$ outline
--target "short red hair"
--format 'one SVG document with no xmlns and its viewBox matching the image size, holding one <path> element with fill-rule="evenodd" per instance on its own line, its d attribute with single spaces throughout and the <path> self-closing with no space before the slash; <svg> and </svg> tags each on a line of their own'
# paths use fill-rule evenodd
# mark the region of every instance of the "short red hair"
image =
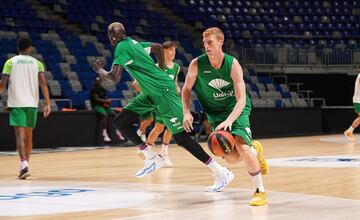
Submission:
<svg viewBox="0 0 360 220">
<path fill-rule="evenodd" d="M 222 30 L 220 28 L 216 27 L 212 27 L 207 29 L 203 32 L 203 37 L 206 37 L 210 35 L 214 35 L 217 39 L 217 40 L 222 41 L 224 41 L 224 34 Z"/>
</svg>

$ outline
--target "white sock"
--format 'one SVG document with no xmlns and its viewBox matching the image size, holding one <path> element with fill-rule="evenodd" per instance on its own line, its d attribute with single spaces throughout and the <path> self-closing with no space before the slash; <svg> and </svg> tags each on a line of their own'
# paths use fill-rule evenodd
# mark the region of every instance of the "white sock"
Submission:
<svg viewBox="0 0 360 220">
<path fill-rule="evenodd" d="M 212 160 L 207 166 L 214 172 L 217 173 L 219 173 L 223 171 L 223 166 L 222 166 L 213 159 Z"/>
<path fill-rule="evenodd" d="M 140 137 L 143 142 L 146 142 L 146 135 L 145 134 L 141 134 Z"/>
<path fill-rule="evenodd" d="M 28 167 L 28 161 L 27 160 L 23 160 L 22 162 L 21 160 L 21 169 L 23 169 L 27 167 Z"/>
<path fill-rule="evenodd" d="M 164 155 L 168 155 L 168 145 L 166 144 L 162 144 L 162 147 L 161 151 Z"/>
<path fill-rule="evenodd" d="M 155 158 L 153 157 L 157 154 L 153 151 L 152 151 L 150 146 L 148 146 L 143 150 L 142 151 L 142 152 L 144 155 L 146 159 L 150 159 Z"/>
<path fill-rule="evenodd" d="M 257 152 L 254 147 L 250 147 L 250 150 L 252 154 L 256 157 L 257 157 Z"/>
<path fill-rule="evenodd" d="M 265 192 L 265 189 L 264 189 L 262 177 L 260 171 L 257 175 L 253 176 L 251 176 L 252 179 L 256 190 L 257 189 L 258 189 L 260 193 L 261 192 Z"/>
<path fill-rule="evenodd" d="M 353 132 L 355 128 L 351 126 L 348 128 L 348 131 Z"/>
<path fill-rule="evenodd" d="M 136 133 L 137 133 L 138 136 L 141 136 L 142 134 L 141 130 L 138 129 Z"/>
</svg>

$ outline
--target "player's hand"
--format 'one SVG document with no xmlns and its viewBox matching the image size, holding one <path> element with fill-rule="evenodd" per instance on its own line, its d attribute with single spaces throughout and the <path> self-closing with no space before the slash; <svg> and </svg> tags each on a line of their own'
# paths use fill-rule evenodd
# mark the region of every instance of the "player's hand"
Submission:
<svg viewBox="0 0 360 220">
<path fill-rule="evenodd" d="M 93 62 L 92 66 L 93 70 L 97 72 L 98 70 L 103 68 L 104 66 L 104 64 L 102 60 L 98 59 L 97 59 Z"/>
<path fill-rule="evenodd" d="M 48 104 L 44 106 L 43 109 L 43 114 L 44 118 L 46 118 L 50 115 L 51 111 L 51 109 L 50 104 Z"/>
<path fill-rule="evenodd" d="M 225 130 L 229 129 L 229 131 L 231 131 L 232 125 L 233 122 L 229 120 L 225 120 L 225 121 L 219 124 L 215 129 L 216 130 Z"/>
<path fill-rule="evenodd" d="M 183 127 L 186 132 L 191 132 L 193 129 L 193 117 L 191 113 L 189 112 L 185 112 L 187 113 L 184 113 L 183 123 Z"/>
</svg>

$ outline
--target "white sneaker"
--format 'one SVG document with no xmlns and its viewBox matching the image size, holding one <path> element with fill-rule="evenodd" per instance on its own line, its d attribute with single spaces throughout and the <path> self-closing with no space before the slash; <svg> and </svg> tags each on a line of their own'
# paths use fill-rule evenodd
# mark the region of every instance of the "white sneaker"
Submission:
<svg viewBox="0 0 360 220">
<path fill-rule="evenodd" d="M 163 167 L 168 168 L 173 167 L 173 164 L 170 159 L 168 155 L 166 154 L 160 154 L 162 155 L 164 159 L 164 163 Z"/>
<path fill-rule="evenodd" d="M 104 142 L 111 142 L 111 141 L 110 137 L 109 137 L 107 132 L 105 128 L 102 133 L 103 138 Z"/>
<path fill-rule="evenodd" d="M 109 136 L 105 135 L 103 137 L 104 142 L 111 142 L 111 140 Z"/>
<path fill-rule="evenodd" d="M 158 154 L 156 154 L 153 159 L 144 160 L 144 167 L 136 173 L 136 177 L 141 178 L 149 174 L 150 174 L 163 166 L 164 162 L 164 159 Z"/>
<path fill-rule="evenodd" d="M 21 179 L 26 179 L 29 175 L 30 177 L 30 171 L 28 167 L 24 167 L 26 168 L 21 169 L 19 172 L 18 178 Z"/>
<path fill-rule="evenodd" d="M 141 150 L 137 150 L 137 155 L 141 160 L 145 160 L 146 159 L 144 154 Z M 149 149 L 153 146 L 152 145 L 147 144 L 147 148 Z"/>
<path fill-rule="evenodd" d="M 141 160 L 145 160 L 145 156 L 141 150 L 139 150 L 137 151 L 137 155 Z"/>
<path fill-rule="evenodd" d="M 234 174 L 230 171 L 227 168 L 223 167 L 223 171 L 221 173 L 217 173 L 214 175 L 215 177 L 214 185 L 210 187 L 208 187 L 206 191 L 209 192 L 217 192 L 221 191 L 224 187 L 232 181 L 234 177 Z"/>
</svg>

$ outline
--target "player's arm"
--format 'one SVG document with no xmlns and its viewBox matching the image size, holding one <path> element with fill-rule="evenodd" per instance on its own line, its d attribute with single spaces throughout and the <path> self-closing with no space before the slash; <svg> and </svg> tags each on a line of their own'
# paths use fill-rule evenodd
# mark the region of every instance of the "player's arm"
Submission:
<svg viewBox="0 0 360 220">
<path fill-rule="evenodd" d="M 184 117 L 183 122 L 183 126 L 186 131 L 190 133 L 193 128 L 192 124 L 193 122 L 193 118 L 190 112 L 191 91 L 196 81 L 198 72 L 197 61 L 197 59 L 193 59 L 190 64 L 188 70 L 184 85 L 182 89 L 182 93 L 183 113 Z"/>
<path fill-rule="evenodd" d="M 124 68 L 121 66 L 117 64 L 114 64 L 109 72 L 103 69 L 104 65 L 103 61 L 97 59 L 92 65 L 93 70 L 101 76 L 103 76 L 114 83 L 118 83 L 120 81 Z"/>
<path fill-rule="evenodd" d="M 165 70 L 165 58 L 164 54 L 163 47 L 161 44 L 155 43 L 151 43 L 151 50 L 150 52 L 154 54 L 156 58 L 158 65 L 162 70 Z"/>
<path fill-rule="evenodd" d="M 11 71 L 12 65 L 12 60 L 10 59 L 5 62 L 3 70 L 1 75 L 0 73 L 0 95 L 6 87 L 9 80 L 9 76 Z"/>
<path fill-rule="evenodd" d="M 359 74 L 356 79 L 355 81 L 354 90 L 354 96 L 356 97 L 360 96 L 360 74 Z"/>
<path fill-rule="evenodd" d="M 246 104 L 246 88 L 245 83 L 243 79 L 243 72 L 241 67 L 239 63 L 235 58 L 233 61 L 231 72 L 230 75 L 233 81 L 234 87 L 235 96 L 237 101 L 231 113 L 224 122 L 223 122 L 215 129 L 218 130 L 222 129 L 226 130 L 228 128 L 231 130 L 232 123 L 239 117 L 243 110 Z"/>
<path fill-rule="evenodd" d="M 141 93 L 141 89 L 137 81 L 135 79 L 132 84 L 132 85 L 136 92 Z"/>
<path fill-rule="evenodd" d="M 179 94 L 181 91 L 181 89 L 178 83 L 178 75 L 180 71 L 180 66 L 176 75 L 175 82 L 176 89 Z"/>
<path fill-rule="evenodd" d="M 106 98 L 104 98 L 106 99 L 100 98 L 98 94 L 94 94 L 93 96 L 96 101 L 96 102 L 101 103 L 111 103 L 111 100 Z"/>
<path fill-rule="evenodd" d="M 9 76 L 6 74 L 2 74 L 2 76 L 0 80 L 0 95 L 6 87 L 9 79 Z"/>
<path fill-rule="evenodd" d="M 46 119 L 50 114 L 51 112 L 50 98 L 49 91 L 46 80 L 44 72 L 44 67 L 42 67 L 42 70 L 40 67 L 39 74 L 39 82 L 42 93 L 44 97 L 45 101 L 43 109 L 43 114 Z"/>
</svg>

